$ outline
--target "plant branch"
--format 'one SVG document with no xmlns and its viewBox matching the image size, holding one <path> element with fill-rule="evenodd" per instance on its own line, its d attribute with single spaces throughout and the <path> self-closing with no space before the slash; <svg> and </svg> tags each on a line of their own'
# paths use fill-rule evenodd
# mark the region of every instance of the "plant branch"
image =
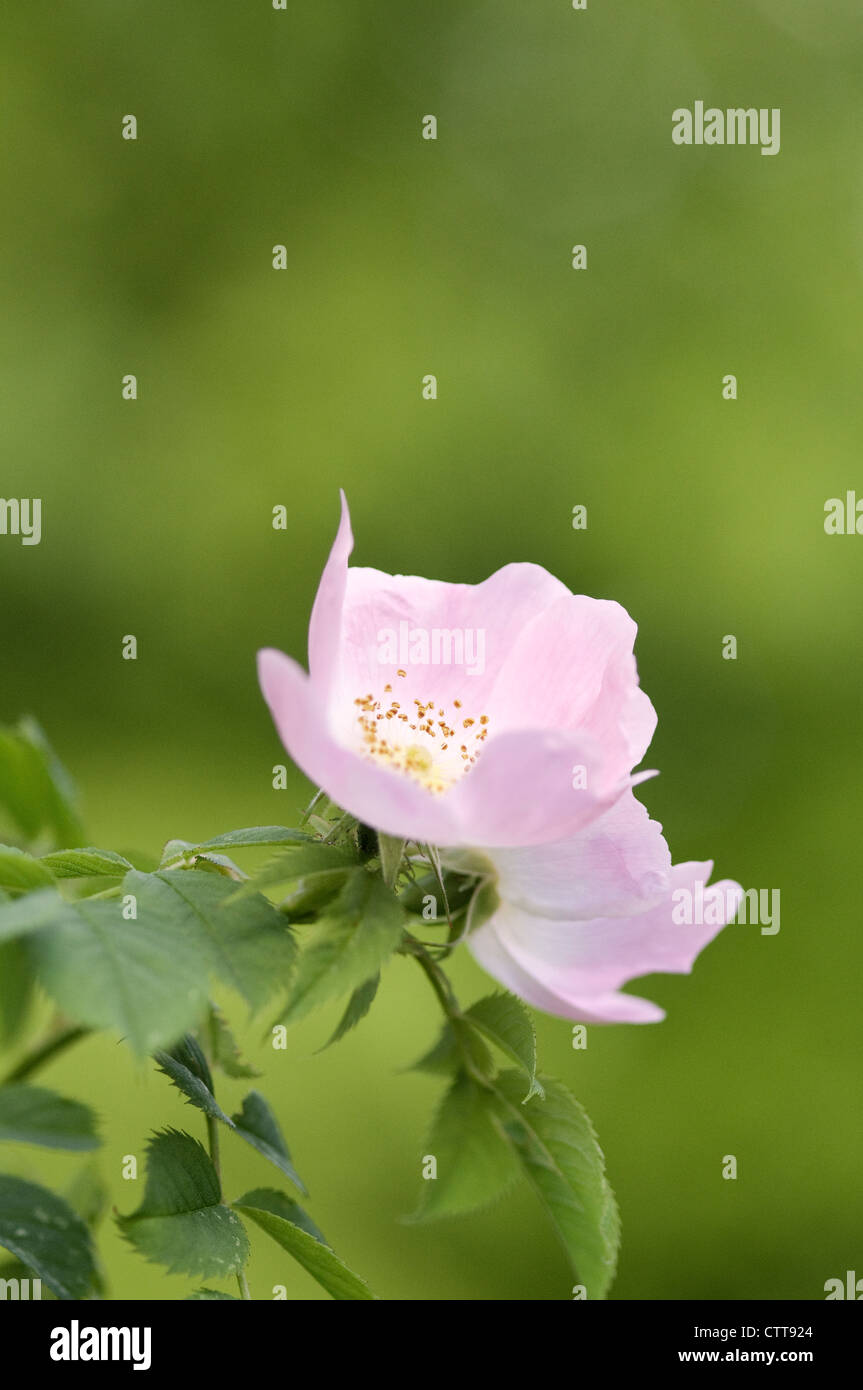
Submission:
<svg viewBox="0 0 863 1390">
<path fill-rule="evenodd" d="M 58 1022 L 44 1039 L 37 1043 L 0 1082 L 1 1086 L 23 1081 L 32 1075 L 49 1061 L 60 1054 L 82 1038 L 88 1036 L 92 1030 L 83 1026 L 66 1024 Z"/>
</svg>

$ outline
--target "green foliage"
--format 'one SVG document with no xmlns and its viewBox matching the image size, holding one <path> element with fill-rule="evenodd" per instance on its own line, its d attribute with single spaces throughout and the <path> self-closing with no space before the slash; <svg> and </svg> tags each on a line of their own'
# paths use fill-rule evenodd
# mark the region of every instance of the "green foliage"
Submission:
<svg viewBox="0 0 863 1390">
<path fill-rule="evenodd" d="M 96 1131 L 96 1117 L 89 1107 L 77 1101 L 67 1099 L 48 1089 L 24 1084 L 12 1084 L 0 1088 L 0 1139 L 61 1149 L 83 1151 L 97 1148 L 101 1142 Z"/>
<path fill-rule="evenodd" d="M 205 1025 L 208 1044 L 213 1064 L 218 1067 L 229 1077 L 239 1079 L 248 1079 L 260 1076 L 260 1072 L 245 1061 L 242 1057 L 232 1032 L 221 1011 L 211 1003 Z"/>
<path fill-rule="evenodd" d="M 188 1035 L 169 1052 L 159 1051 L 154 1057 L 163 1072 L 186 1097 L 188 1102 L 201 1110 L 209 1117 L 225 1125 L 272 1163 L 304 1194 L 307 1190 L 293 1166 L 289 1151 L 276 1119 L 265 1098 L 258 1091 L 252 1091 L 244 1098 L 240 1112 L 229 1118 L 216 1102 L 212 1078 L 205 1058 L 195 1039 Z"/>
<path fill-rule="evenodd" d="M 124 856 L 107 850 L 92 848 L 84 848 L 59 851 L 43 855 L 39 862 L 49 870 L 56 879 L 94 877 L 121 878 L 135 866 Z"/>
<path fill-rule="evenodd" d="M 60 1300 L 85 1299 L 90 1292 L 96 1269 L 90 1234 L 87 1226 L 66 1201 L 43 1187 L 13 1176 L 0 1175 L 0 1243 L 46 1284 Z"/>
<path fill-rule="evenodd" d="M 536 1080 L 536 1035 L 530 1015 L 524 1005 L 514 996 L 504 991 L 479 1000 L 465 1011 L 463 1018 L 477 1029 L 523 1071 L 530 1086 L 525 1100 L 536 1094 L 542 1095 L 542 1088 Z"/>
<path fill-rule="evenodd" d="M 546 1098 L 535 1097 L 521 1104 L 522 1078 L 518 1071 L 501 1074 L 495 1084 L 495 1115 L 521 1161 L 524 1171 L 546 1210 L 580 1282 L 584 1284 L 589 1298 L 603 1298 L 614 1276 L 620 1236 L 620 1224 L 616 1203 L 605 1173 L 604 1157 L 587 1114 L 562 1084 L 550 1078 L 542 1078 Z"/>
<path fill-rule="evenodd" d="M 13 727 L 0 727 L 0 811 L 4 811 L 10 825 L 30 844 L 41 836 L 48 836 L 57 845 L 80 843 L 84 837 L 77 809 L 77 795 L 71 779 L 51 747 L 37 721 L 25 716 Z"/>
<path fill-rule="evenodd" d="M 335 901 L 327 907 L 325 915 L 310 929 L 305 939 L 294 986 L 285 1017 L 297 1020 L 331 997 L 353 991 L 375 975 L 400 944 L 404 920 L 402 909 L 381 878 L 362 868 L 353 871 Z"/>
<path fill-rule="evenodd" d="M 240 1271 L 248 1258 L 248 1241 L 242 1224 L 232 1210 L 222 1203 L 218 1176 L 204 1148 L 190 1135 L 171 1129 L 155 1134 L 148 1147 L 147 1183 L 142 1204 L 133 1214 L 116 1218 L 121 1234 L 148 1260 L 165 1266 L 169 1272 L 205 1278 L 224 1277 Z"/>
<path fill-rule="evenodd" d="M 319 1051 L 322 1051 L 339 1040 L 355 1027 L 370 1010 L 380 984 L 380 976 L 377 972 L 373 977 L 359 985 L 352 993 L 342 1017 L 328 1041 Z"/>
<path fill-rule="evenodd" d="M 209 959 L 202 953 L 197 933 L 177 930 L 176 918 L 169 913 L 139 911 L 139 921 L 124 921 L 119 900 L 85 900 L 71 903 L 55 897 L 53 911 L 30 942 L 39 979 L 64 1013 L 90 1027 L 116 1029 L 140 1057 L 184 1033 L 201 1015 L 208 1001 Z M 16 904 L 24 913 L 27 902 L 43 895 L 39 893 Z M 0 933 L 3 928 L 2 915 L 9 907 L 0 909 Z"/>
<path fill-rule="evenodd" d="M 272 1196 L 259 1190 L 243 1196 L 233 1204 L 264 1230 L 284 1249 L 336 1300 L 373 1300 L 375 1296 L 363 1280 L 349 1270 L 330 1248 L 291 1219 L 286 1219 Z"/>
<path fill-rule="evenodd" d="M 412 1220 L 423 1220 L 456 1215 L 488 1205 L 514 1184 L 521 1173 L 516 1154 L 506 1141 L 497 1122 L 497 1109 L 493 1092 L 462 1071 L 451 1084 L 437 1111 L 423 1153 L 436 1161 L 436 1176 L 424 1182 L 420 1205 Z"/>
<path fill-rule="evenodd" d="M 260 894 L 238 903 L 230 880 L 197 870 L 160 870 L 150 875 L 133 870 L 124 878 L 123 891 L 136 895 L 139 929 L 169 932 L 175 940 L 182 940 L 196 952 L 207 970 L 239 993 L 253 1009 L 265 1002 L 276 987 L 286 985 L 295 959 L 295 943 L 283 916 Z"/>
<path fill-rule="evenodd" d="M 54 880 L 53 874 L 42 862 L 20 849 L 5 845 L 0 845 L 0 887 L 12 891 L 28 891 L 35 888 L 51 884 Z"/>
<path fill-rule="evenodd" d="M 424 1161 L 436 1161 L 414 1221 L 456 1216 L 498 1199 L 521 1176 L 528 1177 L 590 1298 L 604 1297 L 614 1272 L 620 1227 L 600 1148 L 585 1112 L 558 1082 L 537 1079 L 536 1039 L 530 1014 L 516 997 L 498 991 L 461 1010 L 441 965 L 459 938 L 493 914 L 499 904 L 495 886 L 470 855 L 446 870 L 432 846 L 406 860 L 405 841 L 377 834 L 331 807 L 309 817 L 306 831 L 269 826 L 233 831 L 196 844 L 170 839 L 157 869 L 143 870 L 113 850 L 59 847 L 32 853 L 35 838 L 66 828 L 73 842 L 83 842 L 65 776 L 35 726 L 0 731 L 0 803 L 29 845 L 0 845 L 0 1039 L 10 1037 L 23 1022 L 37 980 L 66 1017 L 0 1092 L 0 1139 L 76 1151 L 92 1150 L 100 1143 L 91 1109 L 23 1079 L 62 1043 L 91 1027 L 117 1030 L 139 1057 L 152 1052 L 158 1067 L 206 1121 L 211 1154 L 190 1134 L 167 1128 L 150 1139 L 145 1194 L 136 1212 L 116 1218 L 122 1235 L 145 1259 L 200 1280 L 240 1273 L 250 1249 L 239 1211 L 265 1231 L 335 1299 L 370 1300 L 375 1296 L 336 1256 L 313 1221 L 290 1195 L 259 1187 L 230 1206 L 223 1199 L 218 1169 L 220 1126 L 256 1150 L 299 1190 L 305 1191 L 274 1113 L 261 1092 L 252 1089 L 232 1116 L 216 1100 L 211 1065 L 235 1080 L 259 1074 L 242 1059 L 229 1025 L 209 997 L 213 979 L 231 988 L 255 1011 L 278 990 L 289 995 L 283 1018 L 296 1021 L 334 997 L 349 996 L 327 1046 L 341 1039 L 368 1013 L 379 989 L 381 968 L 397 950 L 420 961 L 444 1010 L 444 1031 L 414 1069 L 448 1078 L 426 1143 Z M 59 1298 L 94 1297 L 102 1287 L 89 1233 L 105 1202 L 102 1187 L 86 1169 L 66 1200 L 18 1178 L 0 1178 L 0 1243 Z M 269 847 L 278 852 L 249 878 L 225 853 Z M 431 948 L 404 927 L 449 924 L 448 938 Z M 259 890 L 281 884 L 294 885 L 279 909 Z M 235 1299 L 205 1286 L 189 1296 L 192 1301 Z M 299 960 L 289 919 L 304 922 Z M 497 1053 L 517 1069 L 497 1074 Z"/>
<path fill-rule="evenodd" d="M 304 1194 L 306 1189 L 294 1168 L 288 1148 L 275 1117 L 265 1098 L 258 1091 L 252 1091 L 244 1098 L 241 1110 L 231 1118 L 236 1133 L 278 1168 Z"/>
</svg>

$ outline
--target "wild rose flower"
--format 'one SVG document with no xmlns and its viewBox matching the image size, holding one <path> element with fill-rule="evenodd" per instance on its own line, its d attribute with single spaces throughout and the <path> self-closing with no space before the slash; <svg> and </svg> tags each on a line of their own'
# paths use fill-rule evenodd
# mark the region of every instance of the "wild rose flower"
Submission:
<svg viewBox="0 0 863 1390">
<path fill-rule="evenodd" d="M 689 973 L 700 952 L 736 914 L 743 888 L 726 879 L 704 891 L 703 923 L 685 924 L 674 920 L 675 895 L 684 890 L 696 896 L 712 873 L 712 862 L 689 862 L 674 866 L 660 827 L 629 791 L 610 810 L 584 830 L 566 841 L 531 847 L 489 851 L 481 857 L 456 852 L 443 856 L 449 867 L 477 871 L 494 881 L 501 903 L 491 918 L 468 937 L 468 946 L 482 967 L 512 993 L 544 1012 L 587 1023 L 650 1022 L 662 1020 L 665 1011 L 648 1000 L 620 992 L 623 983 L 652 972 Z"/>
<path fill-rule="evenodd" d="M 511 563 L 478 585 L 454 584 L 347 566 L 354 541 L 344 494 L 341 521 L 314 603 L 309 632 L 309 675 L 290 657 L 269 648 L 259 653 L 259 680 L 283 743 L 295 763 L 338 804 L 380 832 L 438 846 L 521 846 L 561 840 L 584 829 L 647 773 L 630 775 L 644 756 L 657 722 L 653 707 L 639 688 L 633 649 L 636 626 L 620 604 L 573 594 L 539 565 Z"/>
</svg>

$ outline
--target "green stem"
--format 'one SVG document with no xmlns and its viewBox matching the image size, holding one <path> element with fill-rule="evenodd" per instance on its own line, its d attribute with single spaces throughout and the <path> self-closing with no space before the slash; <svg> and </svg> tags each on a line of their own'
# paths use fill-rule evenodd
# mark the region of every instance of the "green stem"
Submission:
<svg viewBox="0 0 863 1390">
<path fill-rule="evenodd" d="M 449 981 L 444 972 L 416 938 L 406 934 L 405 943 L 405 953 L 413 956 L 417 961 L 429 980 L 440 1003 L 445 1016 L 452 1027 L 456 1042 L 462 1057 L 462 1061 L 465 1071 L 482 1086 L 488 1087 L 489 1080 L 476 1065 L 466 1041 L 463 1015 Z"/>
<path fill-rule="evenodd" d="M 207 1114 L 206 1118 L 209 1152 L 211 1161 L 218 1180 L 220 1197 L 222 1194 L 220 1155 L 219 1121 L 213 1116 Z M 247 1280 L 244 1272 L 242 1269 L 235 1273 L 242 1300 L 252 1300 Z"/>
<path fill-rule="evenodd" d="M 212 1116 L 208 1115 L 206 1119 L 210 1157 L 218 1179 L 221 1193 L 221 1177 L 219 1144 L 218 1121 Z"/>
<path fill-rule="evenodd" d="M 54 1057 L 60 1054 L 79 1040 L 89 1035 L 91 1030 L 83 1026 L 58 1024 L 51 1031 L 47 1037 L 33 1047 L 17 1065 L 0 1081 L 1 1086 L 20 1082 L 28 1078 Z"/>
</svg>

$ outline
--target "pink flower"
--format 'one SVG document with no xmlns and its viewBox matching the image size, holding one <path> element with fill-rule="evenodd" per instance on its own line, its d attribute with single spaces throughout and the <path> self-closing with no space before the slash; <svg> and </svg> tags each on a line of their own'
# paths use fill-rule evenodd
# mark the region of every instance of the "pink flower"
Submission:
<svg viewBox="0 0 863 1390">
<path fill-rule="evenodd" d="M 269 649 L 259 653 L 259 680 L 281 738 L 292 759 L 335 802 L 372 827 L 390 835 L 441 846 L 501 847 L 559 841 L 584 829 L 612 806 L 625 790 L 651 774 L 631 775 L 646 751 L 656 724 L 654 709 L 639 688 L 633 651 L 636 626 L 618 603 L 575 595 L 538 565 L 511 563 L 478 585 L 454 584 L 347 566 L 353 543 L 347 506 L 343 495 L 341 523 L 315 599 L 309 631 L 309 674 L 285 654 Z"/>
<path fill-rule="evenodd" d="M 605 815 L 567 841 L 519 849 L 494 850 L 485 855 L 485 869 L 495 880 L 501 903 L 492 918 L 467 938 L 474 956 L 488 973 L 527 1003 L 550 1014 L 584 1022 L 651 1022 L 663 1019 L 664 1011 L 648 1000 L 619 992 L 623 984 L 635 977 L 654 972 L 690 973 L 697 955 L 735 915 L 743 889 L 727 879 L 705 890 L 713 864 L 693 862 L 673 866 L 661 829 L 631 793 L 626 793 Z M 451 867 L 459 867 L 458 855 L 444 856 Z"/>
</svg>

